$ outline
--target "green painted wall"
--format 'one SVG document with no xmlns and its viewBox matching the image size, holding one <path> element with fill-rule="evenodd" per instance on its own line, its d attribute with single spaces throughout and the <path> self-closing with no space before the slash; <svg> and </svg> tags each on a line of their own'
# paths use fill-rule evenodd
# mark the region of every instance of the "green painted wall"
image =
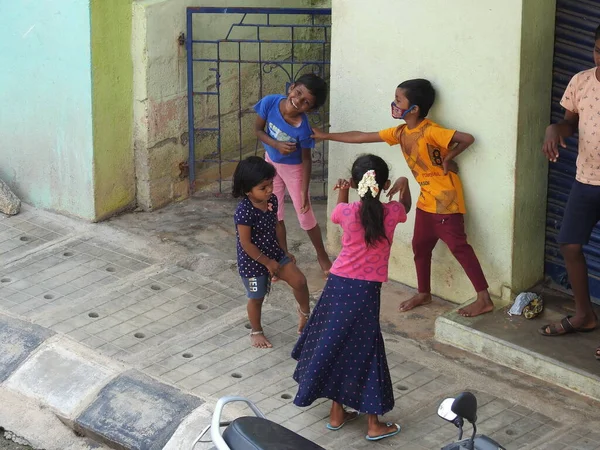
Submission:
<svg viewBox="0 0 600 450">
<path fill-rule="evenodd" d="M 101 220 L 132 205 L 135 200 L 135 172 L 132 136 L 133 122 L 133 70 L 131 50 L 132 10 L 131 1 L 117 0 L 91 0 L 92 92 L 93 133 L 94 153 L 94 191 L 96 220 Z"/>
<path fill-rule="evenodd" d="M 521 32 L 521 46 L 517 147 L 515 173 L 514 223 L 511 288 L 513 295 L 529 288 L 542 279 L 544 271 L 544 255 L 548 166 L 541 152 L 541 148 L 546 126 L 550 123 L 551 107 L 551 91 L 555 18 L 555 0 L 529 0 L 523 2 L 523 16 Z"/>
</svg>

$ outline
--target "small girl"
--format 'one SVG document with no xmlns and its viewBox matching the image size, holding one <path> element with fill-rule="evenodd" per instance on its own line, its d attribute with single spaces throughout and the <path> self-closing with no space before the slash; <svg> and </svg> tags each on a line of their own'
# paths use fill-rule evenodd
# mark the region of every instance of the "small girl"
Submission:
<svg viewBox="0 0 600 450">
<path fill-rule="evenodd" d="M 272 163 L 277 172 L 274 181 L 274 191 L 280 205 L 278 216 L 284 238 L 286 231 L 284 220 L 284 199 L 286 187 L 292 200 L 301 228 L 306 231 L 316 251 L 318 263 L 326 275 L 331 267 L 331 262 L 324 246 L 321 231 L 310 203 L 309 188 L 312 166 L 311 149 L 315 147 L 315 141 L 311 137 L 312 132 L 307 113 L 320 107 L 325 103 L 327 96 L 327 83 L 316 74 L 307 74 L 300 77 L 290 87 L 287 95 L 269 95 L 260 100 L 254 108 L 257 113 L 255 125 L 255 134 L 264 144 L 266 161 Z"/>
<path fill-rule="evenodd" d="M 277 197 L 273 193 L 273 180 L 276 174 L 275 168 L 263 159 L 256 156 L 251 156 L 240 162 L 234 171 L 232 193 L 234 198 L 242 197 L 234 216 L 237 240 L 237 259 L 239 272 L 249 297 L 247 308 L 251 329 L 250 335 L 252 346 L 259 348 L 271 348 L 272 345 L 265 336 L 261 324 L 261 310 L 264 297 L 269 291 L 271 282 L 280 279 L 286 281 L 291 288 L 298 303 L 297 309 L 299 316 L 298 334 L 302 332 L 310 314 L 309 303 L 309 294 L 306 279 L 296 265 L 294 256 L 289 253 L 281 224 L 277 221 L 278 205 Z"/>
<path fill-rule="evenodd" d="M 381 423 L 377 418 L 394 408 L 394 397 L 379 320 L 381 284 L 388 280 L 388 262 L 395 229 L 398 224 L 406 221 L 411 205 L 411 197 L 407 179 L 403 177 L 396 182 L 400 193 L 400 202 L 394 201 L 384 204 L 380 200 L 381 191 L 389 189 L 389 168 L 383 159 L 374 155 L 364 155 L 353 163 L 350 181 L 339 180 L 334 189 L 339 189 L 338 203 L 331 215 L 331 220 L 343 228 L 342 249 L 334 263 L 322 294 L 302 334 L 292 352 L 292 357 L 298 361 L 293 377 L 300 384 L 294 403 L 298 406 L 309 406 L 319 397 L 333 400 L 327 429 L 338 430 L 347 422 L 357 418 L 360 412 L 368 415 L 367 440 L 375 441 L 399 434 L 400 426 L 394 423 Z M 357 188 L 360 201 L 348 203 L 348 187 Z M 359 412 L 346 412 L 344 404 Z"/>
</svg>

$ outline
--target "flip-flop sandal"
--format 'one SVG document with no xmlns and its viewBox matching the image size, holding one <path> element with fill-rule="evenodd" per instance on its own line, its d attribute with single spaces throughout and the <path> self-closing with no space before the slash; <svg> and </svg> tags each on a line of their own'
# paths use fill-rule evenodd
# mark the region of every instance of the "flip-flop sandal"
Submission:
<svg viewBox="0 0 600 450">
<path fill-rule="evenodd" d="M 354 412 L 354 415 L 352 415 L 338 426 L 339 427 L 334 427 L 327 423 L 326 426 L 327 429 L 333 431 L 337 431 L 339 430 L 347 423 L 357 419 L 360 415 L 360 413 L 358 412 Z M 352 412 L 349 414 L 353 414 Z"/>
<path fill-rule="evenodd" d="M 569 315 L 560 320 L 560 327 L 562 327 L 562 331 L 556 324 L 549 324 L 542 327 L 538 329 L 538 332 L 544 336 L 559 336 L 572 333 L 583 332 L 590 332 L 595 330 L 597 326 L 586 328 L 581 327 L 579 328 L 573 327 L 569 319 L 573 316 Z M 546 330 L 549 329 L 549 331 Z"/>
<path fill-rule="evenodd" d="M 395 425 L 397 428 L 397 430 L 386 434 L 374 437 L 372 437 L 368 435 L 366 435 L 366 439 L 369 441 L 377 441 L 390 437 L 394 436 L 400 433 L 401 429 L 400 425 L 396 423 L 389 422 L 385 425 L 389 427 Z"/>
</svg>

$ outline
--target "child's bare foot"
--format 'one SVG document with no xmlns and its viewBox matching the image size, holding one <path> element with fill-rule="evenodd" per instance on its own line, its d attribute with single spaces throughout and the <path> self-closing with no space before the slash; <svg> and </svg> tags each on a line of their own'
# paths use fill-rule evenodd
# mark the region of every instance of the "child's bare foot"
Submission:
<svg viewBox="0 0 600 450">
<path fill-rule="evenodd" d="M 298 304 L 297 309 L 298 315 L 299 317 L 298 334 L 301 334 L 305 327 L 307 323 L 310 316 L 310 310 L 307 312 L 303 312 Z"/>
<path fill-rule="evenodd" d="M 464 317 L 473 317 L 493 311 L 494 305 L 492 301 L 488 291 L 488 290 L 477 292 L 477 299 L 472 303 L 463 308 L 459 309 L 458 313 Z"/>
<path fill-rule="evenodd" d="M 427 293 L 419 293 L 408 300 L 401 303 L 399 309 L 400 312 L 405 312 L 413 309 L 419 306 L 423 306 L 432 302 L 431 294 Z"/>
<path fill-rule="evenodd" d="M 264 349 L 268 348 L 272 348 L 272 344 L 269 341 L 264 335 L 264 332 L 261 330 L 257 331 L 252 331 L 250 334 L 251 343 L 253 347 Z"/>
</svg>

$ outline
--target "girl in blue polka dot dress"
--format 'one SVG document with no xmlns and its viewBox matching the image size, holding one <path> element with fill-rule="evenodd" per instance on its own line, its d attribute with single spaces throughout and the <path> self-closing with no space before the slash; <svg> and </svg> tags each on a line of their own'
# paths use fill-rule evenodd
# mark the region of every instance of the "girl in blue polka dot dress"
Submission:
<svg viewBox="0 0 600 450">
<path fill-rule="evenodd" d="M 251 329 L 250 337 L 252 346 L 259 348 L 269 348 L 273 346 L 264 335 L 261 323 L 261 312 L 263 299 L 269 291 L 271 281 L 283 280 L 289 284 L 298 303 L 297 310 L 299 317 L 298 333 L 302 332 L 310 314 L 309 295 L 306 279 L 296 265 L 294 256 L 288 252 L 284 231 L 281 224 L 277 219 L 278 206 L 277 198 L 273 193 L 273 180 L 276 174 L 275 167 L 259 157 L 251 156 L 240 162 L 234 171 L 232 193 L 235 198 L 242 198 L 235 212 L 234 219 L 236 227 L 238 269 L 249 298 L 247 308 Z"/>
<path fill-rule="evenodd" d="M 367 440 L 376 441 L 399 433 L 400 425 L 391 422 L 381 423 L 377 417 L 390 411 L 395 406 L 392 387 L 379 320 L 381 284 L 387 280 L 390 251 L 396 225 L 406 221 L 406 214 L 411 206 L 411 197 L 407 179 L 403 177 L 396 182 L 400 193 L 400 200 L 384 203 L 380 201 L 381 193 L 389 188 L 389 168 L 384 160 L 374 155 L 365 155 L 357 158 L 352 167 L 350 181 L 339 180 L 334 189 L 339 189 L 338 203 L 331 215 L 331 220 L 343 229 L 342 250 L 333 265 L 322 294 L 302 334 L 292 352 L 292 356 L 298 363 L 293 376 L 300 386 L 294 402 L 298 406 L 309 406 L 318 398 L 332 399 L 328 429 L 338 430 L 361 413 L 367 414 Z M 348 203 L 348 187 L 357 188 L 360 201 Z M 345 410 L 344 405 L 356 410 L 351 412 Z"/>
</svg>

